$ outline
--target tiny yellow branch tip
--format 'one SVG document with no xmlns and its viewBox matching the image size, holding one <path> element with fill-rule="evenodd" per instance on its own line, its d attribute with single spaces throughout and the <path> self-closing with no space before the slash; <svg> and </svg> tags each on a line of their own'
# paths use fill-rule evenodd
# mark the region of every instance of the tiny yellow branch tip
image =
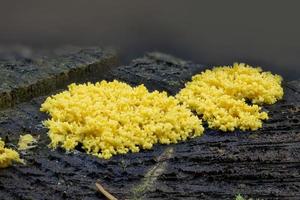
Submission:
<svg viewBox="0 0 300 200">
<path fill-rule="evenodd" d="M 15 162 L 24 163 L 22 159 L 20 159 L 19 154 L 19 153 L 14 150 L 9 148 L 5 148 L 5 144 L 4 141 L 1 140 L 1 137 L 0 139 L 0 168 L 5 168 L 12 165 L 14 161 Z"/>
<path fill-rule="evenodd" d="M 35 147 L 36 147 L 37 139 L 36 139 L 30 134 L 24 134 L 26 135 L 21 135 L 19 139 L 18 146 L 18 150 L 26 150 L 31 149 Z"/>
</svg>

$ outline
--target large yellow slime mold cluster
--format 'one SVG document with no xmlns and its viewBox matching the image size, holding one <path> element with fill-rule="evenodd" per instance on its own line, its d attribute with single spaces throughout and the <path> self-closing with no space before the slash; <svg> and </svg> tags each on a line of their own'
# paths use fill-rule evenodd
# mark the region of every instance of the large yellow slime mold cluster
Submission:
<svg viewBox="0 0 300 200">
<path fill-rule="evenodd" d="M 11 165 L 12 165 L 13 162 L 18 162 L 23 163 L 23 162 L 20 158 L 18 152 L 15 151 L 15 150 L 7 148 L 5 148 L 5 143 L 0 138 L 0 168 L 5 168 Z"/>
<path fill-rule="evenodd" d="M 79 85 L 73 84 L 69 86 L 68 90 L 48 98 L 42 105 L 41 110 L 50 114 L 52 118 L 43 122 L 49 129 L 49 135 L 52 147 L 61 146 L 67 150 L 73 150 L 80 142 L 86 152 L 107 159 L 116 154 L 123 154 L 129 151 L 133 152 L 137 152 L 141 149 L 150 149 L 156 143 L 168 144 L 171 143 L 176 143 L 181 140 L 201 135 L 204 130 L 200 120 L 184 105 L 180 105 L 179 101 L 176 98 L 167 96 L 166 92 L 150 92 L 142 85 L 136 87 L 132 87 L 127 84 L 116 81 L 110 82 L 103 81 L 95 84 L 88 83 Z"/>
<path fill-rule="evenodd" d="M 245 64 L 234 63 L 234 66 L 216 67 L 211 70 L 207 70 L 193 77 L 191 82 L 187 83 L 185 88 L 180 91 L 176 96 L 180 101 L 186 103 L 191 110 L 198 112 L 196 114 L 203 116 L 203 120 L 207 121 L 210 128 L 215 128 L 224 131 L 232 131 L 236 128 L 243 130 L 255 130 L 262 127 L 262 121 L 268 118 L 267 112 L 261 112 L 260 104 L 272 104 L 283 97 L 283 90 L 281 86 L 282 78 L 277 75 L 273 75 L 269 72 L 262 72 L 261 68 L 254 68 Z M 246 101 L 252 102 L 252 105 L 247 104 Z"/>
</svg>

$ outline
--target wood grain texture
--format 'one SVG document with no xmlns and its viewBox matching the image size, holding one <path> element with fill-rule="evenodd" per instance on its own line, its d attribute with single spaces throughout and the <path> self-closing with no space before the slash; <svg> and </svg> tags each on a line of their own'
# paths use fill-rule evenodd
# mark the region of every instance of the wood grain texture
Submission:
<svg viewBox="0 0 300 200">
<path fill-rule="evenodd" d="M 238 192 L 246 197 L 265 199 L 300 199 L 300 191 L 300 80 L 284 83 L 285 97 L 276 104 L 264 107 L 269 113 L 270 119 L 264 123 L 263 128 L 254 132 L 243 132 L 223 133 L 213 130 L 206 129 L 204 136 L 195 138 L 175 145 L 155 145 L 153 149 L 136 153 L 115 156 L 108 160 L 103 160 L 85 154 L 79 146 L 75 152 L 67 153 L 63 149 L 50 150 L 47 146 L 49 142 L 46 129 L 41 125 L 41 121 L 47 118 L 46 114 L 39 112 L 40 104 L 45 100 L 46 96 L 39 97 L 17 105 L 11 108 L 0 111 L 0 136 L 11 146 L 16 145 L 19 135 L 25 132 L 40 137 L 38 147 L 20 155 L 27 161 L 27 165 L 15 165 L 0 171 L 0 199 L 106 199 L 95 188 L 96 181 L 100 179 L 102 186 L 118 199 L 232 199 Z M 176 93 L 192 75 L 205 69 L 206 67 L 181 60 L 164 54 L 154 53 L 147 55 L 143 58 L 134 60 L 130 65 L 112 69 L 99 79 L 119 79 L 134 85 L 143 83 L 152 90 L 166 90 L 171 94 Z"/>
<path fill-rule="evenodd" d="M 92 48 L 86 48 L 71 53 L 67 53 L 57 56 L 37 56 L 30 58 L 26 58 L 6 59 L 0 60 L 0 108 L 5 108 L 10 107 L 18 103 L 26 101 L 38 96 L 45 95 L 55 90 L 66 87 L 69 84 L 76 81 L 86 81 L 90 79 L 94 76 L 100 76 L 111 67 L 116 66 L 118 62 L 116 52 L 110 49 Z"/>
</svg>

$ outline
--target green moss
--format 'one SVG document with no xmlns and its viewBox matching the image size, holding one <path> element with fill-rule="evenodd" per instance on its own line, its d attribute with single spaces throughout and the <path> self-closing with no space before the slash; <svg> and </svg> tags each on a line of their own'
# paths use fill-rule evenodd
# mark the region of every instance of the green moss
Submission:
<svg viewBox="0 0 300 200">
<path fill-rule="evenodd" d="M 247 200 L 245 198 L 240 195 L 242 194 L 237 194 L 235 198 L 235 200 Z"/>
</svg>

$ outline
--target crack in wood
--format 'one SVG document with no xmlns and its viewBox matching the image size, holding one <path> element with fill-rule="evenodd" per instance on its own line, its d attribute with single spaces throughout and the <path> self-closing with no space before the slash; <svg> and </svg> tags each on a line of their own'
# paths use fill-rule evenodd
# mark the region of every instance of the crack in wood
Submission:
<svg viewBox="0 0 300 200">
<path fill-rule="evenodd" d="M 172 147 L 167 147 L 161 155 L 156 159 L 157 163 L 157 164 L 150 169 L 145 175 L 140 184 L 133 188 L 132 193 L 132 197 L 129 199 L 136 199 L 134 200 L 140 199 L 144 199 L 143 197 L 146 192 L 150 190 L 154 185 L 158 177 L 163 174 L 163 173 L 166 169 L 168 164 L 168 160 L 171 158 L 174 153 L 174 148 Z"/>
</svg>

